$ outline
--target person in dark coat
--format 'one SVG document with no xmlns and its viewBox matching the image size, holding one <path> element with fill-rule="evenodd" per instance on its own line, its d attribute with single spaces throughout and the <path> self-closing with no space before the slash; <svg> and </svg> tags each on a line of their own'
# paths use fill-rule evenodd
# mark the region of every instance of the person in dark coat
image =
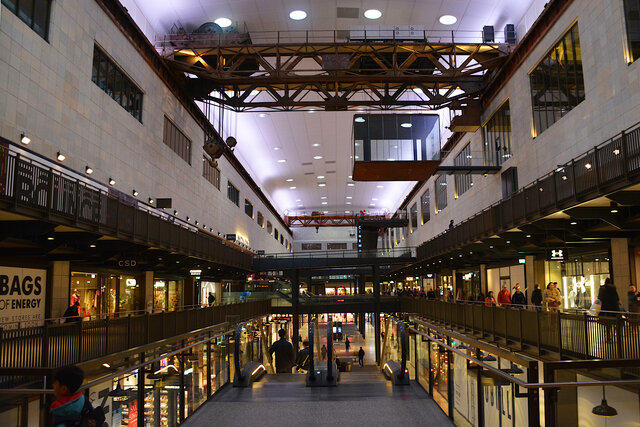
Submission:
<svg viewBox="0 0 640 427">
<path fill-rule="evenodd" d="M 286 331 L 282 329 L 278 331 L 280 339 L 272 344 L 269 350 L 270 355 L 275 353 L 276 365 L 276 373 L 291 373 L 292 368 L 295 364 L 295 355 L 293 346 L 290 342 L 286 340 Z"/>
<path fill-rule="evenodd" d="M 310 354 L 309 341 L 304 339 L 303 344 L 303 349 L 300 350 L 296 358 L 296 366 L 297 370 L 308 370 L 309 368 Z"/>
<path fill-rule="evenodd" d="M 345 350 L 348 352 L 350 349 L 350 343 L 351 343 L 347 335 L 345 342 Z"/>
<path fill-rule="evenodd" d="M 434 288 L 430 288 L 427 293 L 427 299 L 431 300 L 435 300 L 436 299 L 436 295 L 433 289 Z"/>
<path fill-rule="evenodd" d="M 629 312 L 634 313 L 640 313 L 640 293 L 638 293 L 635 285 L 630 284 L 628 294 L 628 308 Z"/>
<path fill-rule="evenodd" d="M 534 289 L 532 293 L 531 300 L 532 304 L 537 307 L 541 307 L 542 305 L 543 295 L 542 297 L 542 292 L 539 285 L 535 283 Z"/>
<path fill-rule="evenodd" d="M 364 359 L 365 353 L 362 347 L 361 346 L 358 352 L 358 362 L 361 368 L 364 364 Z"/>
<path fill-rule="evenodd" d="M 516 308 L 522 308 L 527 305 L 526 297 L 524 293 L 522 292 L 519 284 L 515 284 L 515 290 L 512 296 L 511 303 Z"/>
<path fill-rule="evenodd" d="M 80 302 L 76 301 L 69 307 L 68 307 L 63 315 L 65 319 L 65 323 L 77 322 L 81 320 L 81 318 L 79 315 L 79 303 Z"/>
<path fill-rule="evenodd" d="M 210 307 L 214 305 L 215 299 L 215 295 L 211 292 L 209 292 L 208 297 L 208 304 Z"/>
<path fill-rule="evenodd" d="M 619 305 L 620 303 L 618 294 L 616 289 L 611 279 L 607 277 L 603 286 L 601 286 L 599 290 L 598 297 L 601 303 L 600 315 L 608 317 L 615 317 L 619 311 Z"/>
</svg>

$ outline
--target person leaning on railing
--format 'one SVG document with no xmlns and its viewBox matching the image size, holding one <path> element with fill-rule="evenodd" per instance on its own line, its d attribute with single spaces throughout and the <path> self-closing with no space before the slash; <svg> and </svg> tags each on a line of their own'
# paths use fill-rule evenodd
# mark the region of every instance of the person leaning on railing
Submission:
<svg viewBox="0 0 640 427">
<path fill-rule="evenodd" d="M 545 291 L 543 295 L 543 300 L 549 311 L 557 311 L 557 308 L 561 305 L 562 297 L 559 290 L 557 288 L 557 282 L 549 282 Z"/>
</svg>

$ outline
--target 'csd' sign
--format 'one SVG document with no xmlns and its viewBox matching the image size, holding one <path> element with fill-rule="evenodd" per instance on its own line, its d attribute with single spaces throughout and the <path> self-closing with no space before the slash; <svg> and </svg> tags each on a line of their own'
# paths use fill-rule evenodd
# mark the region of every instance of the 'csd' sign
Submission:
<svg viewBox="0 0 640 427">
<path fill-rule="evenodd" d="M 137 261 L 135 260 L 131 260 L 128 259 L 124 260 L 119 260 L 116 264 L 120 267 L 134 267 L 137 265 Z"/>
</svg>

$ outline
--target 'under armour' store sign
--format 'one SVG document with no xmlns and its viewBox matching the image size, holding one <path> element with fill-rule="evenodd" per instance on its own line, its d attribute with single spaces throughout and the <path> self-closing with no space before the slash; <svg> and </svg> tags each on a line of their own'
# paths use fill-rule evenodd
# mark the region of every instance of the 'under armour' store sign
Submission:
<svg viewBox="0 0 640 427">
<path fill-rule="evenodd" d="M 567 249 L 563 248 L 561 249 L 553 249 L 547 250 L 547 260 L 552 261 L 563 261 L 568 259 L 568 256 Z"/>
</svg>

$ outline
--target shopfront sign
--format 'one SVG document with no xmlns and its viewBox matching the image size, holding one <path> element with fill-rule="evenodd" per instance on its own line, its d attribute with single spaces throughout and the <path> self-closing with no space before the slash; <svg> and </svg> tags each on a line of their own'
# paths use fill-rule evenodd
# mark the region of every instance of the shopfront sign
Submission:
<svg viewBox="0 0 640 427">
<path fill-rule="evenodd" d="M 568 259 L 568 256 L 567 249 L 563 248 L 559 248 L 561 249 L 551 249 L 547 250 L 547 260 L 552 261 L 563 261 Z"/>
<path fill-rule="evenodd" d="M 46 283 L 46 270 L 9 267 L 0 267 L 0 321 L 4 329 L 38 325 L 44 319 L 45 311 Z"/>
<path fill-rule="evenodd" d="M 134 267 L 137 265 L 137 261 L 134 259 L 122 259 L 117 261 L 117 265 L 120 267 Z"/>
</svg>

